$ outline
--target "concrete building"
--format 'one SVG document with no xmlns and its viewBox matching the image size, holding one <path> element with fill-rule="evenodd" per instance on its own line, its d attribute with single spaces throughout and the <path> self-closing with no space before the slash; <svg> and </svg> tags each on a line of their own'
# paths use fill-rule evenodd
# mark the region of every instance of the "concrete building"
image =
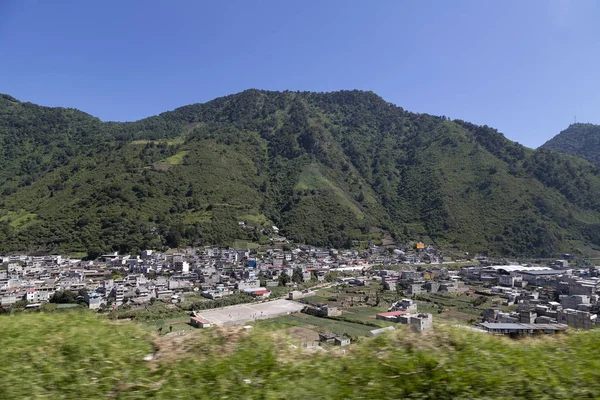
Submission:
<svg viewBox="0 0 600 400">
<path fill-rule="evenodd" d="M 190 320 L 190 325 L 191 325 L 196 328 L 207 328 L 211 326 L 211 323 L 207 320 L 201 317 L 191 317 Z"/>
<path fill-rule="evenodd" d="M 485 322 L 480 324 L 480 326 L 489 333 L 501 335 L 507 335 L 513 337 L 526 336 L 538 334 L 554 334 L 566 330 L 568 326 L 561 324 L 533 324 L 511 323 L 495 323 Z"/>
<path fill-rule="evenodd" d="M 417 332 L 421 332 L 433 329 L 433 319 L 432 314 L 419 313 L 415 315 L 413 313 L 410 318 L 410 325 L 413 330 Z"/>
<path fill-rule="evenodd" d="M 590 312 L 582 311 L 571 309 L 566 309 L 558 311 L 557 315 L 557 319 L 558 323 L 567 325 L 570 327 L 580 329 L 590 329 L 596 326 L 597 316 L 596 314 L 591 314 Z"/>
<path fill-rule="evenodd" d="M 404 298 L 394 303 L 388 310 L 389 311 L 403 311 L 409 313 L 413 313 L 417 312 L 417 305 L 412 299 L 408 299 Z"/>
</svg>

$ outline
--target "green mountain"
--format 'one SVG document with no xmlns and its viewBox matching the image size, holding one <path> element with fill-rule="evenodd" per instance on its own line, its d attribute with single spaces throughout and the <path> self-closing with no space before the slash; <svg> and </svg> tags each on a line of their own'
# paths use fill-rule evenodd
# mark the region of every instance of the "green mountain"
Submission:
<svg viewBox="0 0 600 400">
<path fill-rule="evenodd" d="M 248 91 L 189 106 L 131 123 L 105 122 L 74 109 L 44 107 L 18 101 L 7 95 L 0 96 L 0 252 L 21 251 L 86 252 L 93 254 L 110 250 L 127 252 L 145 248 L 209 244 L 231 245 L 235 240 L 264 241 L 274 225 L 295 241 L 325 246 L 349 246 L 358 241 L 376 240 L 386 233 L 399 240 L 428 239 L 443 247 L 508 255 L 547 256 L 600 244 L 600 180 L 598 168 L 582 160 L 543 150 L 535 151 L 514 143 L 492 128 L 435 116 L 408 112 L 369 92 L 351 91 L 325 93 Z"/>
<path fill-rule="evenodd" d="M 570 155 L 580 157 L 600 167 L 600 125 L 596 125 L 587 123 L 575 123 L 570 126 L 542 145 L 540 148 L 551 150 Z"/>
</svg>

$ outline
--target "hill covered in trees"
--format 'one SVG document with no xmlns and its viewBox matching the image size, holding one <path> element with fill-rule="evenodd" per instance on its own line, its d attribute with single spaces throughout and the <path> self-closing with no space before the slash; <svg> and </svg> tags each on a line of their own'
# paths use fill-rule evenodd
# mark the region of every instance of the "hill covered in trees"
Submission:
<svg viewBox="0 0 600 400">
<path fill-rule="evenodd" d="M 580 157 L 600 167 L 600 125 L 596 125 L 587 123 L 575 123 L 570 126 L 542 145 L 540 148 L 551 150 L 570 155 Z"/>
<path fill-rule="evenodd" d="M 344 247 L 356 240 L 370 240 L 384 232 L 402 241 L 427 237 L 443 247 L 508 255 L 551 256 L 562 251 L 572 252 L 585 245 L 600 246 L 600 170 L 586 161 L 544 150 L 531 150 L 509 140 L 492 128 L 431 115 L 410 113 L 369 92 L 349 91 L 326 93 L 249 91 L 183 107 L 132 123 L 104 122 L 78 110 L 42 107 L 0 94 L 0 253 L 15 251 L 88 252 L 92 255 L 111 250 L 130 252 L 138 249 L 210 244 L 227 245 L 237 240 L 264 241 L 275 224 L 287 238 L 314 245 Z"/>
</svg>

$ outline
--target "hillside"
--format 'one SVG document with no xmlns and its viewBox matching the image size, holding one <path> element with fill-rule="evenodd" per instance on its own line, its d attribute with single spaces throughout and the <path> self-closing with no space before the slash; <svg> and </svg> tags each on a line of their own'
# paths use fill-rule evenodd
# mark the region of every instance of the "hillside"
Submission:
<svg viewBox="0 0 600 400">
<path fill-rule="evenodd" d="M 600 167 L 600 125 L 596 125 L 587 123 L 575 123 L 570 126 L 542 145 L 540 148 L 551 150 L 566 154 L 580 157 Z"/>
<path fill-rule="evenodd" d="M 266 241 L 273 225 L 279 226 L 282 234 L 296 241 L 323 246 L 347 247 L 358 241 L 376 240 L 385 232 L 400 240 L 430 239 L 442 247 L 523 256 L 553 256 L 562 252 L 574 252 L 586 245 L 600 246 L 600 178 L 598 169 L 587 162 L 547 151 L 534 151 L 510 141 L 494 129 L 444 117 L 410 113 L 369 92 L 351 91 L 326 93 L 249 91 L 189 106 L 131 123 L 104 122 L 78 110 L 43 107 L 19 101 L 7 95 L 0 95 L 0 251 L 86 252 L 92 255 L 111 250 L 132 252 L 140 249 L 210 244 L 231 245 L 235 240 Z"/>
<path fill-rule="evenodd" d="M 245 332 L 239 328 L 195 330 L 158 337 L 141 326 L 130 323 L 114 327 L 105 319 L 88 314 L 35 314 L 0 317 L 0 336 L 11 342 L 9 346 L 0 346 L 0 389 L 3 399 L 44 398 L 79 399 L 111 398 L 128 399 L 201 399 L 228 398 L 251 399 L 375 399 L 392 398 L 455 399 L 489 398 L 500 399 L 569 399 L 598 398 L 600 394 L 600 332 L 596 330 L 569 333 L 561 336 L 514 341 L 456 328 L 440 327 L 425 337 L 402 330 L 362 341 L 344 350 L 335 349 L 310 353 L 291 347 L 286 335 L 265 331 Z M 143 359 L 155 351 L 161 355 L 151 362 Z"/>
</svg>

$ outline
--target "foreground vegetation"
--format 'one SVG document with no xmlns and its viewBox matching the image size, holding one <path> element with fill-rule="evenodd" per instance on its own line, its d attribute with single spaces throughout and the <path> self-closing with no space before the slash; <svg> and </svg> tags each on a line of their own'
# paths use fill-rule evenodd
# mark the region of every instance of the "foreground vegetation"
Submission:
<svg viewBox="0 0 600 400">
<path fill-rule="evenodd" d="M 283 334 L 257 326 L 252 333 L 235 328 L 187 331 L 184 336 L 174 333 L 158 337 L 142 325 L 127 323 L 116 326 L 106 319 L 86 313 L 66 314 L 25 314 L 1 317 L 0 375 L 0 392 L 3 399 L 45 398 L 194 399 L 202 398 L 287 399 L 317 398 L 321 399 L 396 398 L 444 399 L 503 398 L 551 399 L 596 398 L 600 397 L 600 331 L 574 332 L 562 336 L 513 341 L 464 330 L 438 326 L 431 335 L 421 336 L 402 330 L 383 336 L 367 339 L 342 351 L 307 353 L 289 346 Z M 144 361 L 144 357 L 159 351 L 160 356 L 151 361 Z"/>
</svg>

